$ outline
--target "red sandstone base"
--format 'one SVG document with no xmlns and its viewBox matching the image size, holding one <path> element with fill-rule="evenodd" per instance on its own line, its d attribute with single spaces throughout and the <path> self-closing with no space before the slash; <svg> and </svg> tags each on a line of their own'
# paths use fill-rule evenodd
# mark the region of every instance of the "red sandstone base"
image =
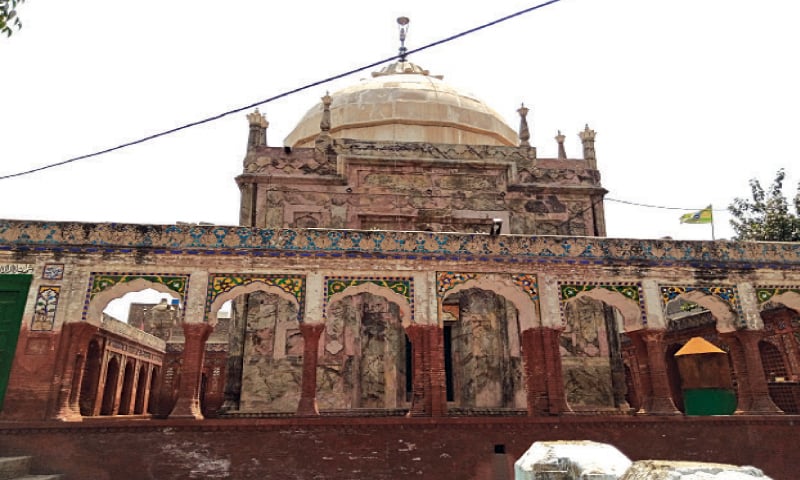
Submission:
<svg viewBox="0 0 800 480">
<path fill-rule="evenodd" d="M 794 453 L 791 439 L 796 438 L 800 416 L 707 417 L 606 417 L 598 418 L 565 417 L 557 418 L 311 418 L 189 421 L 173 420 L 89 420 L 79 423 L 0 423 L 0 453 L 4 455 L 34 455 L 33 472 L 65 473 L 67 479 L 121 480 L 210 478 L 255 479 L 323 478 L 330 480 L 359 478 L 382 479 L 458 479 L 513 478 L 513 462 L 536 440 L 585 439 L 613 444 L 632 459 L 674 459 L 754 465 L 776 480 L 792 480 L 800 469 L 800 457 Z M 497 466 L 507 465 L 506 477 L 498 477 Z"/>
</svg>

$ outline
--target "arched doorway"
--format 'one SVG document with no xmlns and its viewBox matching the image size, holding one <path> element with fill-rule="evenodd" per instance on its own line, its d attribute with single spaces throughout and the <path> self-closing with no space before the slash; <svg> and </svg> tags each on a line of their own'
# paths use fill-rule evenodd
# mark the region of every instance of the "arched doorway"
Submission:
<svg viewBox="0 0 800 480">
<path fill-rule="evenodd" d="M 145 364 L 140 368 L 137 381 L 136 392 L 133 414 L 141 414 L 145 412 L 145 402 L 149 392 L 147 390 L 148 385 L 147 382 L 147 378 L 148 366 Z"/>
<path fill-rule="evenodd" d="M 119 361 L 116 357 L 112 357 L 108 362 L 101 406 L 100 415 L 113 415 L 120 369 Z"/>
<path fill-rule="evenodd" d="M 134 380 L 135 366 L 133 360 L 128 360 L 125 365 L 122 386 L 120 394 L 120 402 L 118 411 L 118 415 L 127 415 L 131 414 L 132 397 L 134 384 Z"/>
<path fill-rule="evenodd" d="M 449 294 L 442 301 L 446 383 L 447 398 L 455 408 L 525 408 L 526 404 L 520 346 L 520 334 L 519 313 L 513 302 L 492 291 L 479 288 L 465 288 Z"/>
<path fill-rule="evenodd" d="M 332 298 L 326 310 L 325 328 L 321 337 L 321 351 L 318 363 L 317 401 L 320 409 L 347 409 L 364 408 L 387 409 L 405 407 L 407 400 L 407 348 L 407 338 L 403 328 L 401 306 L 381 294 L 381 288 L 365 289 L 354 288 Z"/>
<path fill-rule="evenodd" d="M 101 372 L 101 350 L 97 340 L 91 340 L 87 348 L 87 357 L 85 365 L 79 401 L 80 412 L 82 416 L 90 416 L 94 415 L 95 409 L 95 405 Z"/>
</svg>

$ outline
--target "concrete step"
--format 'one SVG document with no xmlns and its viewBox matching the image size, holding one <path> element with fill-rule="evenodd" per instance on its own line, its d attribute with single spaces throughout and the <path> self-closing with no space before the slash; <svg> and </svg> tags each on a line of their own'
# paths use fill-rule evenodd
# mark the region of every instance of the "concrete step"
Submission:
<svg viewBox="0 0 800 480">
<path fill-rule="evenodd" d="M 62 475 L 57 474 L 37 475 L 29 473 L 31 461 L 31 457 L 27 456 L 19 456 L 15 457 L 0 457 L 0 480 L 58 480 L 62 478 Z"/>
<path fill-rule="evenodd" d="M 0 480 L 11 480 L 28 474 L 32 457 L 26 456 L 16 456 L 14 457 L 0 457 Z"/>
</svg>

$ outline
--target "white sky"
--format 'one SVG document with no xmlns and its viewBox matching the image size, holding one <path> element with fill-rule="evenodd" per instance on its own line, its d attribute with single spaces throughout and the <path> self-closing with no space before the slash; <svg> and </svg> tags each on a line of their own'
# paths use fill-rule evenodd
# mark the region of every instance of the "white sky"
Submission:
<svg viewBox="0 0 800 480">
<path fill-rule="evenodd" d="M 756 176 L 768 185 L 782 166 L 790 173 L 784 192 L 793 195 L 800 171 L 796 147 L 800 131 L 799 2 L 795 0 L 565 0 L 454 42 L 411 56 L 410 60 L 483 99 L 517 128 L 516 109 L 523 100 L 531 108 L 532 140 L 542 158 L 556 156 L 555 130 L 568 133 L 567 154 L 580 159 L 578 132 L 586 122 L 598 132 L 596 150 L 608 197 L 642 203 L 700 209 L 710 203 L 723 210 L 735 196 L 749 196 L 748 180 Z M 430 0 L 309 2 L 142 0 L 136 2 L 27 0 L 19 9 L 24 29 L 0 41 L 0 174 L 6 174 L 100 150 L 257 101 L 310 82 L 394 55 L 398 46 L 395 18 L 401 14 L 412 18 L 407 43 L 411 49 L 538 3 L 534 0 L 435 2 Z M 248 130 L 243 113 L 118 152 L 21 178 L 0 181 L 0 218 L 168 223 L 179 221 L 237 224 L 239 193 L 233 179 L 241 170 Z M 606 203 L 608 235 L 612 237 L 710 239 L 708 225 L 679 225 L 680 212 Z M 270 120 L 269 143 L 275 147 L 328 88 L 332 92 L 368 76 L 366 72 L 260 107 Z M 718 239 L 732 236 L 726 212 L 717 212 L 715 222 Z"/>
</svg>

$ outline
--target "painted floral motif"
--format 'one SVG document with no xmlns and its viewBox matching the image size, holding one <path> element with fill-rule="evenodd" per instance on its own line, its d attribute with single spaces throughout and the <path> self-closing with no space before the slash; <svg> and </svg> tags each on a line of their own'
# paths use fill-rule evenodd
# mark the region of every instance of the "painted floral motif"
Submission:
<svg viewBox="0 0 800 480">
<path fill-rule="evenodd" d="M 759 304 L 762 304 L 768 301 L 773 297 L 789 292 L 800 294 L 800 286 L 786 286 L 782 287 L 760 287 L 756 288 L 756 295 L 758 299 Z"/>
<path fill-rule="evenodd" d="M 536 302 L 538 299 L 538 287 L 536 277 L 535 275 L 527 274 L 513 274 L 511 277 L 514 284 L 518 286 L 527 294 L 528 294 L 532 301 Z"/>
<path fill-rule="evenodd" d="M 737 312 L 740 318 L 744 317 L 740 307 L 740 303 L 738 299 L 738 295 L 735 287 L 726 286 L 708 287 L 680 286 L 661 286 L 662 298 L 664 305 L 680 295 L 694 291 L 699 291 L 707 295 L 715 296 L 726 302 L 730 307 L 733 312 Z"/>
<path fill-rule="evenodd" d="M 461 284 L 468 282 L 466 281 L 477 279 L 479 275 L 475 273 L 445 272 L 437 272 L 437 295 L 440 299 L 444 298 L 446 293 L 450 290 Z"/>
<path fill-rule="evenodd" d="M 92 277 L 90 293 L 90 299 L 103 291 L 116 285 L 139 279 L 143 279 L 155 283 L 159 283 L 176 292 L 185 297 L 189 276 L 185 275 L 144 274 L 134 273 L 93 273 Z"/>
<path fill-rule="evenodd" d="M 60 293 L 61 286 L 40 286 L 38 290 L 36 302 L 34 308 L 34 313 L 31 325 L 31 331 L 52 331 L 54 326 L 56 310 Z"/>
<path fill-rule="evenodd" d="M 587 292 L 597 288 L 603 288 L 607 290 L 619 293 L 631 300 L 640 303 L 640 286 L 636 284 L 623 285 L 605 284 L 560 284 L 561 300 L 563 302 L 575 297 L 582 292 Z"/>
</svg>

